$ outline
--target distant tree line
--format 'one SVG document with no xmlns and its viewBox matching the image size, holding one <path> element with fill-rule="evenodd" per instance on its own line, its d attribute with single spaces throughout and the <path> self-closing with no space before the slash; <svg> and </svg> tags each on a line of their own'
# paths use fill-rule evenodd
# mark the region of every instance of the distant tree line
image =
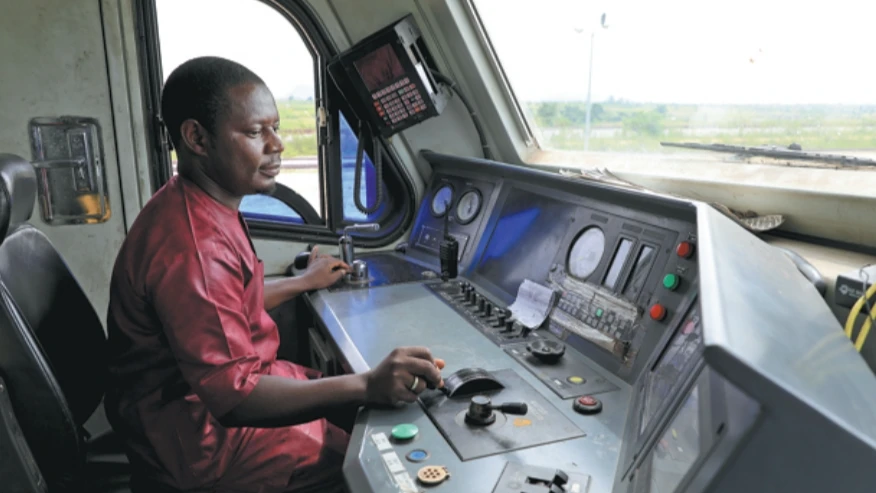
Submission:
<svg viewBox="0 0 876 493">
<path fill-rule="evenodd" d="M 663 133 L 668 110 L 666 105 L 659 105 L 649 108 L 620 101 L 610 101 L 605 104 L 595 102 L 591 106 L 591 125 L 614 126 L 620 126 L 626 134 L 645 135 L 657 136 Z M 583 128 L 586 124 L 587 105 L 583 102 L 536 102 L 528 104 L 537 124 L 541 128 Z"/>
</svg>

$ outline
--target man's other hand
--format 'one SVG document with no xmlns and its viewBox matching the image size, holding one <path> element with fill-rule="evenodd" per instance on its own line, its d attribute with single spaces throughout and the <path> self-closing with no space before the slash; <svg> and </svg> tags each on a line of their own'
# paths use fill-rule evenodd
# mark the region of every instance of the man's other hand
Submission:
<svg viewBox="0 0 876 493">
<path fill-rule="evenodd" d="M 428 349 L 423 347 L 402 347 L 394 350 L 376 367 L 367 373 L 366 386 L 366 403 L 392 406 L 399 402 L 414 402 L 419 394 L 425 390 L 428 386 L 434 388 L 443 386 L 443 382 L 439 370 L 439 366 L 443 366 L 443 361 L 439 362 L 433 357 Z"/>
<path fill-rule="evenodd" d="M 307 268 L 302 276 L 306 281 L 310 290 L 322 289 L 333 285 L 350 270 L 349 265 L 342 261 L 329 255 L 319 254 L 317 247 L 314 247 L 311 252 Z"/>
</svg>

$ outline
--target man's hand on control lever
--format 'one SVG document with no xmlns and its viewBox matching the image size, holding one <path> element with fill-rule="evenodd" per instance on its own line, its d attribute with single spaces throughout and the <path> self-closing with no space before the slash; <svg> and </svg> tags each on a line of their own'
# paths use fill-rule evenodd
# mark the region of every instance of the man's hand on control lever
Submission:
<svg viewBox="0 0 876 493">
<path fill-rule="evenodd" d="M 310 290 L 324 289 L 333 285 L 345 274 L 350 271 L 350 266 L 338 259 L 330 255 L 322 254 L 318 254 L 318 248 L 314 247 L 311 251 L 307 268 L 302 276 L 306 281 Z"/>
<path fill-rule="evenodd" d="M 419 394 L 427 388 L 438 388 L 443 387 L 443 380 L 439 372 L 444 366 L 444 360 L 433 358 L 429 350 L 423 347 L 402 347 L 394 350 L 376 367 L 366 373 L 366 403 L 391 406 L 401 402 L 415 402 Z"/>
</svg>

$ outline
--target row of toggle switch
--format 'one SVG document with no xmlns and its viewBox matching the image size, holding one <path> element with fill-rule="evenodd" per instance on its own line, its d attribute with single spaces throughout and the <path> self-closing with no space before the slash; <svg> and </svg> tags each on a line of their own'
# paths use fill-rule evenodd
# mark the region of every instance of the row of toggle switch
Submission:
<svg viewBox="0 0 876 493">
<path fill-rule="evenodd" d="M 484 320 L 486 324 L 492 327 L 502 329 L 498 332 L 507 333 L 512 333 L 514 330 L 514 321 L 509 319 L 510 313 L 506 310 L 496 306 L 484 296 L 476 292 L 474 286 L 466 280 L 459 283 L 460 292 L 455 297 L 465 308 L 476 316 Z M 529 331 L 524 328 L 525 332 L 521 335 L 526 336 Z"/>
</svg>

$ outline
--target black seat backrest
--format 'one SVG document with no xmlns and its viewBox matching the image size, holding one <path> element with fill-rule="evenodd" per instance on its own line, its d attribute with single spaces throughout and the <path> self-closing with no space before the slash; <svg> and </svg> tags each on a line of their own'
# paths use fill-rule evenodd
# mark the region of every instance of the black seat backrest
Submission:
<svg viewBox="0 0 876 493">
<path fill-rule="evenodd" d="M 106 384 L 106 337 L 100 320 L 85 294 L 58 253 L 45 235 L 28 223 L 35 203 L 37 186 L 35 170 L 29 162 L 15 155 L 0 153 L 0 231 L 4 238 L 0 246 L 0 307 L 5 313 L 0 318 L 0 375 L 6 380 L 15 413 L 39 467 L 49 485 L 65 483 L 77 477 L 86 457 L 81 427 L 100 404 Z"/>
</svg>

